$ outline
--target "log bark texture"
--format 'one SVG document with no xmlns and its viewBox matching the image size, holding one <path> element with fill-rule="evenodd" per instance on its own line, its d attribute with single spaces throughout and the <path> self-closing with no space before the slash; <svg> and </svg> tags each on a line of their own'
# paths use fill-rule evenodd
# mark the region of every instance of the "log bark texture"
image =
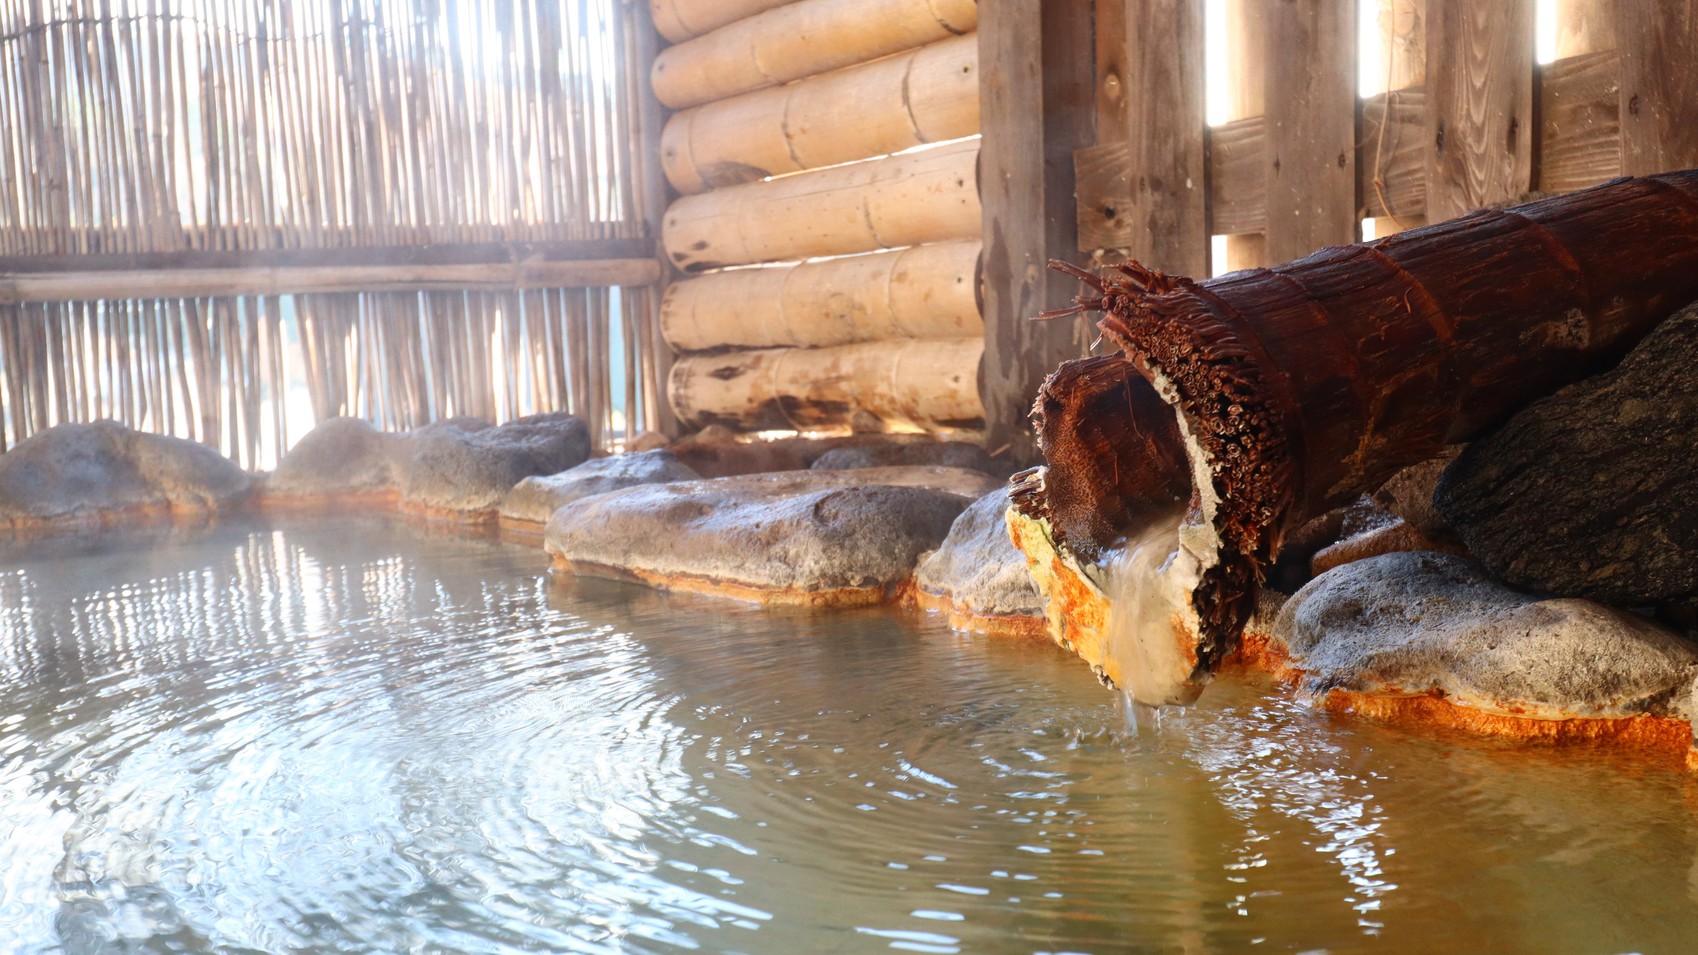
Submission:
<svg viewBox="0 0 1698 955">
<path fill-rule="evenodd" d="M 669 108 L 680 109 L 875 59 L 956 35 L 972 32 L 978 23 L 977 0 L 799 0 L 729 24 L 710 33 L 666 49 L 655 59 L 650 78 L 656 97 Z"/>
<path fill-rule="evenodd" d="M 975 430 L 983 427 L 984 411 L 977 392 L 981 338 L 934 341 L 873 342 L 827 348 L 777 348 L 682 357 L 674 364 L 669 393 L 679 419 L 696 426 L 722 424 L 742 432 L 769 430 L 812 430 L 848 426 L 861 430 Z"/>
<path fill-rule="evenodd" d="M 970 136 L 979 131 L 977 38 L 970 35 L 934 43 L 903 54 L 715 102 L 675 114 L 667 123 L 661 141 L 661 160 L 668 180 L 680 193 L 691 194 L 809 168 L 817 168 L 905 150 L 923 144 Z"/>
<path fill-rule="evenodd" d="M 976 238 L 980 231 L 980 207 L 976 178 L 977 141 L 968 140 L 919 151 L 727 188 L 680 199 L 668 210 L 663 225 L 663 244 L 670 262 L 683 271 L 700 271 L 723 266 L 865 252 L 933 242 Z"/>
<path fill-rule="evenodd" d="M 1203 622 L 1199 658 L 1212 665 L 1235 644 L 1284 532 L 1373 488 L 1399 469 L 1471 438 L 1539 396 L 1605 368 L 1678 307 L 1698 298 L 1698 174 L 1696 170 L 1612 182 L 1596 188 L 1503 210 L 1485 210 L 1371 243 L 1324 249 L 1291 263 L 1197 282 L 1128 265 L 1080 297 L 1080 307 L 1106 311 L 1099 327 L 1177 413 L 1185 434 L 1191 473 L 1208 476 L 1205 489 L 1193 484 L 1193 504 L 1218 538 L 1218 558 L 1192 596 Z M 1059 397 L 1064 406 L 1091 400 L 1090 388 Z M 1042 495 L 1029 495 L 1028 514 L 1042 516 Z"/>
<path fill-rule="evenodd" d="M 965 241 L 911 247 L 907 249 L 768 268 L 725 270 L 674 283 L 667 290 L 659 311 L 666 342 L 684 352 L 726 347 L 827 346 L 879 340 L 981 337 L 983 328 L 976 302 L 979 242 Z"/>
</svg>

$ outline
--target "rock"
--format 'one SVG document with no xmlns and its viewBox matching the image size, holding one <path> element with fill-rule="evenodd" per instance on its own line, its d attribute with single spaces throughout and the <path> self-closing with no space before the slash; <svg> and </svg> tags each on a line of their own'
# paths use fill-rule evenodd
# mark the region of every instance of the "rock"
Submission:
<svg viewBox="0 0 1698 955">
<path fill-rule="evenodd" d="M 1461 546 L 1446 538 L 1434 539 L 1402 519 L 1395 519 L 1392 523 L 1380 525 L 1351 537 L 1334 542 L 1315 553 L 1311 560 L 1311 576 L 1318 576 L 1338 566 L 1388 553 L 1411 551 L 1437 551 L 1461 553 Z"/>
<path fill-rule="evenodd" d="M 819 456 L 810 466 L 815 469 L 850 469 L 891 466 L 926 465 L 965 468 L 1004 478 L 1012 473 L 1012 469 L 996 461 L 980 445 L 951 441 L 927 441 L 867 444 L 857 447 L 834 448 Z"/>
<path fill-rule="evenodd" d="M 252 487 L 252 478 L 237 465 L 211 449 L 191 441 L 135 431 L 113 421 L 63 424 L 31 436 L 0 457 L 0 521 L 23 527 L 51 522 L 103 521 L 133 514 L 164 512 L 213 512 L 232 508 L 243 502 Z"/>
<path fill-rule="evenodd" d="M 892 598 L 910 578 L 921 554 L 939 545 L 962 510 L 998 484 L 983 474 L 958 469 L 909 467 L 842 471 L 797 471 L 637 486 L 587 498 L 554 513 L 546 528 L 545 547 L 557 568 L 584 574 L 637 580 L 659 587 L 699 591 L 775 603 L 842 605 L 873 603 Z"/>
<path fill-rule="evenodd" d="M 381 432 L 362 419 L 339 417 L 322 422 L 300 440 L 281 460 L 265 486 L 267 498 L 315 498 L 394 493 L 398 490 L 401 468 L 411 451 L 405 437 Z"/>
<path fill-rule="evenodd" d="M 767 440 L 751 438 L 743 441 L 723 425 L 710 425 L 699 432 L 670 446 L 680 461 L 706 477 L 714 477 L 808 469 L 822 456 L 835 450 L 913 444 L 938 444 L 933 438 L 920 435 L 856 434 L 823 437 L 796 437 Z"/>
<path fill-rule="evenodd" d="M 557 474 L 523 478 L 501 501 L 499 512 L 503 520 L 544 524 L 558 507 L 589 496 L 638 485 L 700 479 L 700 474 L 680 463 L 666 448 L 644 452 L 619 454 L 592 460 Z"/>
<path fill-rule="evenodd" d="M 1032 579 L 1025 556 L 1011 541 L 1006 518 L 1010 492 L 1003 486 L 974 502 L 954 522 L 942 544 L 920 562 L 914 580 L 924 603 L 952 612 L 952 622 L 974 630 L 973 621 L 990 622 L 1002 618 L 1018 618 L 1034 622 L 1041 631 L 1047 603 Z M 935 603 L 923 600 L 925 595 L 936 599 Z"/>
<path fill-rule="evenodd" d="M 1578 599 L 1548 599 L 1514 590 L 1489 578 L 1478 565 L 1450 554 L 1396 553 L 1351 563 L 1318 577 L 1296 593 L 1279 612 L 1272 630 L 1311 693 L 1342 691 L 1376 697 L 1444 699 L 1488 714 L 1545 720 L 1655 716 L 1691 719 L 1692 686 L 1698 674 L 1698 647 L 1636 615 Z"/>
<path fill-rule="evenodd" d="M 645 430 L 637 433 L 628 443 L 625 449 L 629 452 L 641 452 L 662 449 L 670 446 L 671 442 L 666 436 L 657 432 Z"/>
<path fill-rule="evenodd" d="M 1434 503 L 1469 548 L 1492 571 L 1515 585 L 1625 605 L 1698 602 L 1698 467 L 1692 466 L 1693 435 L 1698 433 L 1698 306 L 1689 306 L 1654 330 L 1615 370 L 1565 388 L 1519 412 L 1495 432 L 1472 443 L 1441 477 Z"/>
<path fill-rule="evenodd" d="M 1435 539 L 1452 539 L 1454 535 L 1448 523 L 1433 504 L 1433 494 L 1441 475 L 1461 451 L 1461 446 L 1453 446 L 1440 456 L 1405 468 L 1395 474 L 1371 495 L 1373 501 L 1387 512 L 1401 519 L 1423 535 Z"/>
<path fill-rule="evenodd" d="M 403 504 L 413 509 L 449 512 L 465 516 L 487 511 L 491 515 L 511 489 L 525 477 L 559 473 L 584 462 L 590 455 L 589 431 L 581 420 L 567 413 L 548 413 L 521 418 L 493 427 L 476 420 L 448 419 L 417 430 L 408 437 L 413 449 L 402 478 Z"/>
</svg>

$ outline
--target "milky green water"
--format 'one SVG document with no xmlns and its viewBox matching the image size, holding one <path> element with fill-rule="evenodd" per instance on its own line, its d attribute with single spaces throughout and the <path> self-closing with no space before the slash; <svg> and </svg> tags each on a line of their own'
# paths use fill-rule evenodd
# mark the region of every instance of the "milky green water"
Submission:
<svg viewBox="0 0 1698 955">
<path fill-rule="evenodd" d="M 0 952 L 176 952 L 1251 952 L 1698 952 L 1698 786 L 1677 772 L 1580 752 L 1530 751 L 1331 718 L 1290 703 L 1271 687 L 1228 677 L 1211 687 L 1196 707 L 1132 736 L 1113 697 L 1074 659 L 1043 645 L 962 636 L 891 612 L 780 613 L 608 584 L 550 582 L 536 549 L 432 535 L 375 521 L 347 520 L 0 546 Z"/>
</svg>

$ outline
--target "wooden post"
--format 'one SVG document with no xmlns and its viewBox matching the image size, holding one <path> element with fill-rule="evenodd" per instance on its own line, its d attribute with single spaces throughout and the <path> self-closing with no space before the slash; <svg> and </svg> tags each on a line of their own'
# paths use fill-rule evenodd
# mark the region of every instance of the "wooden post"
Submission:
<svg viewBox="0 0 1698 955">
<path fill-rule="evenodd" d="M 1428 7 L 1426 129 L 1431 143 L 1427 165 L 1426 209 L 1429 221 L 1443 221 L 1492 203 L 1513 201 L 1532 189 L 1532 80 L 1534 61 L 1533 0 L 1506 0 L 1485 4 L 1459 0 L 1430 0 Z"/>
<path fill-rule="evenodd" d="M 1426 148 L 1418 148 L 1424 140 L 1425 88 L 1426 62 L 1426 6 L 1424 0 L 1379 0 L 1375 27 L 1384 67 L 1378 82 L 1384 85 L 1379 95 L 1363 101 L 1362 146 L 1359 155 L 1364 207 L 1374 219 L 1374 233 L 1378 238 L 1424 224 Z M 1394 184 L 1407 184 L 1400 194 L 1394 193 Z"/>
<path fill-rule="evenodd" d="M 1264 91 L 1267 57 L 1266 0 L 1228 0 L 1225 11 L 1227 44 L 1229 97 L 1227 121 L 1263 115 L 1265 108 Z M 1235 270 L 1269 265 L 1265 231 L 1227 236 L 1225 270 Z"/>
<path fill-rule="evenodd" d="M 1098 4 L 1098 50 L 1106 49 L 1105 30 L 1117 24 L 1119 49 L 1110 65 L 1112 71 L 1099 80 L 1097 145 L 1078 154 L 1080 247 L 1114 247 L 1145 265 L 1180 274 L 1207 276 L 1209 251 L 1205 141 L 1203 7 L 1201 0 L 1163 0 L 1125 5 L 1109 0 Z M 1122 142 L 1110 141 L 1104 132 L 1125 131 Z M 1129 96 L 1115 95 L 1122 85 L 1134 92 Z"/>
<path fill-rule="evenodd" d="M 637 107 L 638 154 L 634 158 L 640 169 L 642 185 L 638 193 L 639 211 L 662 273 L 639 298 L 642 320 L 638 324 L 643 333 L 636 341 L 626 339 L 626 349 L 640 349 L 646 358 L 643 396 L 645 425 L 671 438 L 678 434 L 678 422 L 665 395 L 672 363 L 672 351 L 660 332 L 659 304 L 668 281 L 675 277 L 661 244 L 662 222 L 670 199 L 660 154 L 665 113 L 646 79 L 661 48 L 655 13 L 659 8 L 677 9 L 693 5 L 652 0 L 647 11 L 631 11 L 627 16 L 632 62 L 626 64 L 626 75 L 637 79 L 632 95 Z"/>
<path fill-rule="evenodd" d="M 1555 0 L 1556 42 L 1554 57 L 1559 60 L 1584 54 L 1612 50 L 1617 47 L 1615 9 L 1623 5 L 1622 0 Z"/>
<path fill-rule="evenodd" d="M 1356 162 L 1356 5 L 1354 0 L 1276 0 L 1268 12 L 1267 33 L 1270 55 L 1266 65 L 1267 256 L 1274 263 L 1298 258 L 1321 247 L 1354 241 L 1359 231 Z"/>
<path fill-rule="evenodd" d="M 1678 0 L 1622 0 L 1617 5 L 1616 36 L 1621 57 L 1620 110 L 1623 173 L 1631 176 L 1698 166 L 1698 125 L 1692 118 L 1698 115 L 1698 77 L 1693 70 L 1693 51 L 1698 49 L 1698 8 Z"/>
<path fill-rule="evenodd" d="M 986 416 L 986 444 L 993 452 L 1006 447 L 1017 461 L 1036 462 L 1038 455 L 1028 415 L 1039 384 L 1062 360 L 1084 355 L 1094 334 L 1087 319 L 1031 321 L 1043 309 L 1067 306 L 1078 291 L 1078 283 L 1047 269 L 1049 259 L 1080 260 L 1076 239 L 1073 153 L 1091 142 L 1093 111 L 1092 21 L 1090 0 L 1004 0 L 983 6 L 979 21 L 980 63 L 994 65 L 980 71 L 981 143 L 979 179 L 984 241 L 981 276 L 985 347 L 979 382 Z"/>
</svg>

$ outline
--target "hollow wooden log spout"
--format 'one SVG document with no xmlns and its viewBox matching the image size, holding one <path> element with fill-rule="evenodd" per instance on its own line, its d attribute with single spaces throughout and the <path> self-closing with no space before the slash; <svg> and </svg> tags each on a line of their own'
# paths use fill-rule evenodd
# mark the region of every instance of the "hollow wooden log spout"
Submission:
<svg viewBox="0 0 1698 955">
<path fill-rule="evenodd" d="M 1199 282 L 1130 264 L 1102 277 L 1066 266 L 1090 286 L 1070 311 L 1101 310 L 1100 330 L 1120 353 L 1062 364 L 1041 389 L 1033 412 L 1047 466 L 1016 477 L 1014 507 L 1027 517 L 1046 520 L 1055 544 L 1092 564 L 1158 515 L 1189 506 L 1186 522 L 1211 548 L 1191 597 L 1196 678 L 1205 680 L 1236 645 L 1285 532 L 1376 487 L 1399 469 L 1472 437 L 1530 401 L 1608 366 L 1671 312 L 1698 298 L 1698 170 L 1612 181 L 1598 187 L 1501 210 L 1486 210 L 1370 243 L 1325 249 L 1278 267 L 1242 271 Z"/>
</svg>

